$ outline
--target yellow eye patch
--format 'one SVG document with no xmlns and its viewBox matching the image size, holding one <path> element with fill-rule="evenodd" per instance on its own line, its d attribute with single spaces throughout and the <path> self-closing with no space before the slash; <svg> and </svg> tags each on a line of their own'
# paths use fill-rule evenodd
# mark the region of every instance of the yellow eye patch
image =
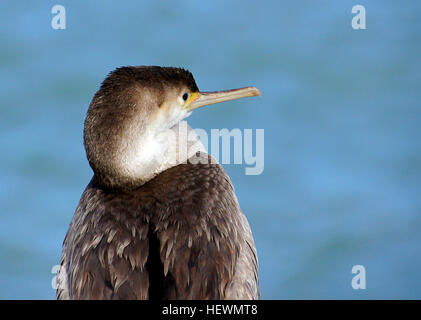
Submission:
<svg viewBox="0 0 421 320">
<path fill-rule="evenodd" d="M 184 106 L 184 108 L 189 109 L 189 105 L 193 102 L 198 99 L 200 95 L 199 92 L 193 92 L 185 103 Z"/>
</svg>

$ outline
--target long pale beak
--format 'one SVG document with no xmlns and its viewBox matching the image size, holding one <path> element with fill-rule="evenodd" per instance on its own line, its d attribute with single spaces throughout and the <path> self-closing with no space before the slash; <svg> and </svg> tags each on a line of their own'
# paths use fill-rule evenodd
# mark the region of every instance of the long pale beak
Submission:
<svg viewBox="0 0 421 320">
<path fill-rule="evenodd" d="M 204 106 L 218 103 L 246 97 L 261 96 L 260 90 L 255 87 L 246 87 L 242 88 L 221 91 L 209 92 L 203 92 L 193 93 L 191 97 L 191 102 L 187 104 L 186 108 L 190 111 L 198 108 Z"/>
</svg>

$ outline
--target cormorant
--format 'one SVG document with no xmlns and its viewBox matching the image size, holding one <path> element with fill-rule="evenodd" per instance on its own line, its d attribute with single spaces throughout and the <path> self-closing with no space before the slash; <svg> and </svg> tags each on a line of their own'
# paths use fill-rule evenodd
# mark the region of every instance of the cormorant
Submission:
<svg viewBox="0 0 421 320">
<path fill-rule="evenodd" d="M 195 109 L 202 106 L 244 97 L 260 95 L 259 89 L 252 87 L 214 92 L 200 92 L 191 73 L 181 68 L 151 66 L 119 67 L 108 75 L 94 96 L 88 110 L 84 125 L 84 144 L 89 163 L 95 174 L 83 193 L 64 240 L 59 272 L 57 276 L 57 299 L 260 299 L 257 255 L 250 227 L 238 203 L 232 183 L 223 168 L 207 153 L 194 131 L 183 120 Z M 186 134 L 180 133 L 182 124 L 186 126 Z M 183 152 L 182 145 L 187 142 Z"/>
</svg>

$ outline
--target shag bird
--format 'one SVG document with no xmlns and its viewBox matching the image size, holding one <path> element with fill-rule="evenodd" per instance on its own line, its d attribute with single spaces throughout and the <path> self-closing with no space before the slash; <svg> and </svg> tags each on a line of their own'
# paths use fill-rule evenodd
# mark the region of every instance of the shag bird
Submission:
<svg viewBox="0 0 421 320">
<path fill-rule="evenodd" d="M 151 66 L 119 67 L 108 75 L 94 96 L 88 109 L 84 125 L 84 144 L 88 160 L 94 174 L 82 195 L 64 240 L 60 267 L 57 277 L 57 299 L 259 299 L 258 260 L 250 227 L 238 203 L 232 183 L 223 168 L 207 153 L 194 130 L 184 120 L 193 110 L 202 106 L 240 98 L 260 95 L 259 89 L 252 87 L 213 92 L 200 92 L 191 73 L 181 68 Z M 184 133 L 180 128 L 184 125 L 186 129 Z"/>
</svg>

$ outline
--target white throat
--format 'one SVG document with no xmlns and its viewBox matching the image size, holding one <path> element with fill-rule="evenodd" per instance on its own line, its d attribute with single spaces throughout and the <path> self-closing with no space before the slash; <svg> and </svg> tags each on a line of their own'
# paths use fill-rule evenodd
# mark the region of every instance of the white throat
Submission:
<svg viewBox="0 0 421 320">
<path fill-rule="evenodd" d="M 144 134 L 137 135 L 132 132 L 128 135 L 133 138 L 126 142 L 120 149 L 115 165 L 120 173 L 129 178 L 138 180 L 145 183 L 153 178 L 160 173 L 170 168 L 184 163 L 198 152 L 207 152 L 195 131 L 188 125 L 186 121 L 180 121 L 169 129 L 160 131 L 152 128 Z"/>
</svg>

